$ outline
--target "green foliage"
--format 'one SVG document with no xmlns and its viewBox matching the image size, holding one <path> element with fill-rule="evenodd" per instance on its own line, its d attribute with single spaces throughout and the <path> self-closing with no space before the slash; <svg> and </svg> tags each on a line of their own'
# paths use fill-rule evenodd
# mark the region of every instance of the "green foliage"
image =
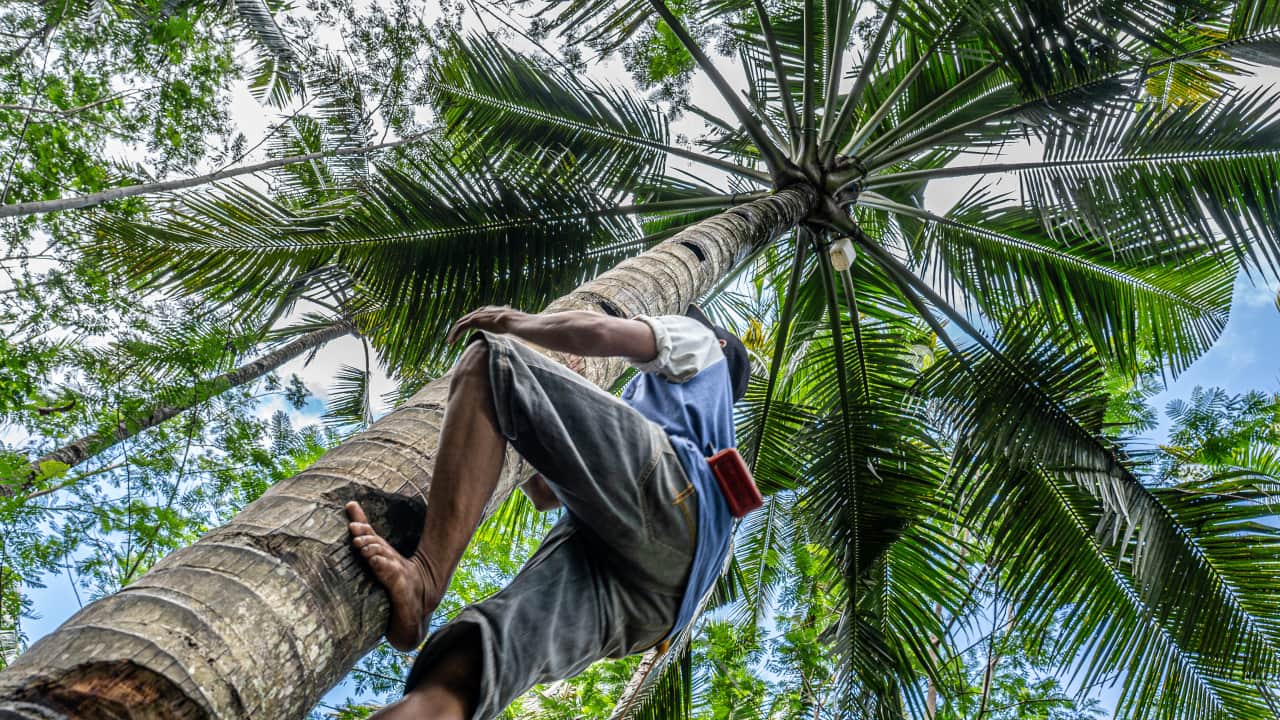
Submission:
<svg viewBox="0 0 1280 720">
<path fill-rule="evenodd" d="M 453 38 L 434 62 L 431 88 L 436 108 L 456 147 L 482 142 L 491 149 L 490 158 L 514 157 L 522 170 L 552 174 L 573 171 L 611 200 L 661 176 L 667 142 L 666 119 L 624 89 L 597 85 L 588 79 L 567 73 L 555 64 L 512 51 L 487 37 Z"/>
<path fill-rule="evenodd" d="M 0 16 L 3 43 L 0 53 L 0 129 L 5 139 L 0 150 L 4 203 L 55 198 L 68 192 L 85 193 L 189 167 L 206 156 L 205 136 L 230 140 L 227 84 L 238 75 L 232 44 L 225 40 L 230 28 L 219 7 L 140 0 L 121 4 L 15 2 L 6 5 Z M 124 143 L 138 149 L 127 161 L 109 159 L 108 143 Z M 14 227 L 21 232 L 8 235 L 9 248 L 28 238 L 36 223 L 29 220 Z M 56 216 L 43 223 L 57 237 L 68 230 Z M 215 146 L 215 152 L 229 153 L 229 145 Z"/>
<path fill-rule="evenodd" d="M 687 87 L 696 68 L 693 57 L 665 21 L 654 18 L 623 51 L 624 62 L 639 86 L 645 89 L 657 88 L 656 99 L 678 105 L 688 101 Z M 669 7 L 687 26 L 693 18 L 693 2 L 672 2 Z M 692 29 L 696 36 L 698 31 L 695 25 Z"/>
<path fill-rule="evenodd" d="M 1165 409 L 1174 425 L 1167 443 L 1162 449 L 1168 460 L 1161 469 L 1161 475 L 1172 482 L 1190 481 L 1241 463 L 1251 454 L 1255 456 L 1280 444 L 1280 396 L 1253 391 L 1239 395 L 1230 395 L 1220 388 L 1204 388 L 1197 386 L 1186 400 L 1172 400 Z"/>
</svg>

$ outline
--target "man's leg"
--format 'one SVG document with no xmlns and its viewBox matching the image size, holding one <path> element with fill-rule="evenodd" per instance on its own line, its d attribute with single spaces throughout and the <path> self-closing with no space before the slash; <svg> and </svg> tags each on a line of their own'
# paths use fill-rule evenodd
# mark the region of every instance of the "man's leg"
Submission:
<svg viewBox="0 0 1280 720">
<path fill-rule="evenodd" d="M 598 542 L 569 517 L 562 517 L 513 581 L 497 593 L 465 609 L 431 637 L 419 653 L 406 681 L 406 699 L 387 708 L 377 720 L 418 720 L 457 717 L 449 714 L 461 706 L 464 720 L 491 720 L 533 685 L 574 676 L 601 657 L 620 656 L 643 640 L 656 640 L 669 626 L 680 598 L 639 592 L 619 582 L 612 571 L 595 558 L 592 549 Z M 460 704 L 441 707 L 452 698 Z"/>
<path fill-rule="evenodd" d="M 568 511 L 514 581 L 498 594 L 464 610 L 423 647 L 406 682 L 406 699 L 385 709 L 379 720 L 418 718 L 491 718 L 533 684 L 573 676 L 602 656 L 618 657 L 656 642 L 669 629 L 681 598 L 692 546 L 696 509 L 687 505 L 688 484 L 665 434 L 634 410 L 542 356 L 506 338 L 486 335 L 484 341 L 474 342 L 457 371 L 433 481 L 421 550 L 405 563 L 431 570 L 441 547 L 459 536 L 433 542 L 435 524 L 457 524 L 447 513 L 470 518 L 448 562 L 449 573 L 458 560 L 495 485 L 501 466 L 504 438 L 551 481 Z M 463 431 L 466 408 L 488 421 Z M 476 480 L 482 453 L 491 453 L 492 467 Z M 355 522 L 352 531 L 359 537 L 375 536 L 365 522 Z M 665 541 L 679 545 L 679 558 L 657 549 Z M 675 518 L 678 532 L 658 532 L 668 516 Z M 373 555 L 401 558 L 383 543 Z M 454 494 L 441 494 L 447 480 Z M 497 428 L 497 437 L 479 435 Z"/>
<path fill-rule="evenodd" d="M 346 506 L 353 543 L 365 559 L 378 581 L 387 589 L 391 607 L 386 638 L 393 647 L 403 651 L 412 650 L 422 641 L 431 615 L 442 598 L 451 577 L 479 523 L 484 506 L 493 493 L 502 468 L 506 442 L 498 430 L 490 387 L 488 352 L 485 342 L 472 342 L 456 365 L 430 486 L 424 526 L 419 545 L 411 557 L 403 557 L 372 528 L 359 504 L 351 501 Z"/>
<path fill-rule="evenodd" d="M 470 716 L 459 698 L 446 687 L 433 685 L 422 685 L 406 694 L 402 699 L 381 709 L 371 717 L 371 720 L 467 720 Z"/>
</svg>

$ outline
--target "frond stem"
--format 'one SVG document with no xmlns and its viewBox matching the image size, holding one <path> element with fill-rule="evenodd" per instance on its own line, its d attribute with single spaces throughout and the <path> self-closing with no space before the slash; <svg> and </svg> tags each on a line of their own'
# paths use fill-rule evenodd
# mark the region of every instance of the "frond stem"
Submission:
<svg viewBox="0 0 1280 720">
<path fill-rule="evenodd" d="M 906 158 L 932 145 L 936 145 L 974 128 L 1003 117 L 1016 115 L 1028 108 L 1044 103 L 1050 103 L 1054 100 L 1087 87 L 1117 80 L 1126 75 L 1132 74 L 1132 70 L 1123 70 L 1100 77 L 1092 78 L 1054 93 L 1045 95 L 1014 105 L 999 109 L 969 121 L 947 128 L 943 128 L 926 136 L 887 152 L 883 155 L 866 154 L 864 160 L 868 174 Z M 1135 76 L 1135 81 L 1140 81 L 1148 75 L 1144 73 Z"/>
<path fill-rule="evenodd" d="M 876 36 L 868 47 L 860 70 L 833 123 L 825 124 L 823 139 L 826 150 L 823 160 L 828 163 L 834 155 L 834 146 L 825 144 L 834 142 L 834 138 L 838 136 L 842 128 L 852 123 L 854 111 L 869 81 L 899 10 L 902 0 L 892 0 Z"/>
<path fill-rule="evenodd" d="M 553 115 L 542 111 L 521 107 L 512 103 L 451 85 L 433 83 L 437 89 L 462 97 L 468 100 L 529 117 L 544 123 L 564 126 L 581 132 L 667 153 L 722 170 L 726 172 L 767 184 L 772 182 L 772 175 L 717 158 L 644 138 L 639 138 L 612 130 Z"/>
<path fill-rule="evenodd" d="M 816 158 L 816 123 L 815 119 L 816 109 L 816 74 L 818 70 L 815 65 L 816 51 L 815 35 L 816 31 L 815 15 L 816 11 L 816 0 L 805 0 L 803 8 L 802 29 L 802 48 L 804 68 L 802 94 L 803 92 L 802 117 L 802 140 L 800 156 L 802 163 L 807 163 Z"/>
<path fill-rule="evenodd" d="M 855 347 L 857 355 L 863 393 L 864 402 L 870 402 L 871 398 L 864 346 L 855 288 L 852 276 L 852 268 L 839 272 L 849 307 L 851 329 L 854 333 Z"/>
<path fill-rule="evenodd" d="M 827 0 L 825 18 L 828 35 L 828 62 L 823 114 L 819 131 L 819 156 L 825 164 L 834 154 L 833 149 L 827 146 L 833 128 L 836 110 L 836 104 L 839 98 L 840 79 L 844 50 L 848 43 L 849 25 L 849 9 L 845 0 Z M 833 33 L 831 24 L 833 14 L 836 21 Z"/>
<path fill-rule="evenodd" d="M 1196 151 L 1184 153 L 1164 153 L 1149 155 L 1114 157 L 1099 156 L 1064 160 L 1047 160 L 1017 163 L 955 166 L 939 168 L 930 168 L 868 177 L 862 186 L 867 189 L 946 178 L 1078 167 L 1162 165 L 1170 163 L 1201 160 L 1270 159 L 1280 156 L 1280 147 L 1270 149 L 1232 152 Z"/>
<path fill-rule="evenodd" d="M 1199 303 L 1192 299 L 1184 297 L 1142 279 L 1115 269 L 1063 251 L 985 228 L 974 226 L 918 208 L 898 203 L 873 193 L 867 193 L 859 197 L 860 204 L 950 227 L 974 234 L 1018 251 L 1050 258 L 1065 265 L 1156 295 L 1201 314 L 1208 315 L 1225 324 L 1226 320 L 1221 309 Z"/>
<path fill-rule="evenodd" d="M 788 123 L 792 147 L 798 146 L 800 141 L 800 122 L 791 91 L 790 85 L 775 34 L 766 9 L 762 0 L 753 0 L 758 15 L 760 19 L 761 30 L 768 48 L 785 115 Z"/>
<path fill-rule="evenodd" d="M 637 214 L 663 212 L 674 210 L 693 209 L 705 209 L 721 207 L 730 207 L 759 199 L 768 195 L 768 191 L 756 191 L 758 192 L 723 194 L 708 196 L 622 205 L 602 211 L 598 214 Z"/>
<path fill-rule="evenodd" d="M 816 235 L 810 233 L 817 258 L 828 306 L 828 316 L 831 327 L 832 339 L 836 362 L 836 371 L 840 403 L 843 450 L 842 454 L 852 466 L 854 445 L 851 430 L 848 371 L 845 361 L 841 316 L 832 269 L 829 260 L 823 257 L 817 245 L 818 239 Z M 855 529 L 860 524 L 860 505 L 854 482 L 850 499 Z M 861 572 L 859 535 L 855 532 L 851 548 L 855 573 Z M 850 582 L 848 586 L 850 595 L 850 607 L 856 606 L 858 594 L 858 582 Z"/>
<path fill-rule="evenodd" d="M 692 56 L 697 64 L 708 76 L 722 97 L 742 124 L 759 150 L 772 178 L 780 178 L 788 163 L 780 151 L 769 139 L 760 122 L 742 102 L 723 76 L 692 37 L 685 26 L 673 12 L 664 0 L 649 0 L 650 4 L 677 37 L 681 43 Z"/>
<path fill-rule="evenodd" d="M 966 92 L 1000 68 L 1000 63 L 993 61 L 958 83 L 906 118 L 865 148 L 864 156 L 871 157 L 880 152 L 884 146 L 902 137 L 912 127 L 927 118 L 939 108 L 946 106 L 955 98 Z"/>
<path fill-rule="evenodd" d="M 855 153 L 862 147 L 884 119 L 892 110 L 895 103 L 917 78 L 941 43 L 942 37 L 934 41 L 883 101 L 876 111 L 859 129 L 840 151 L 842 155 L 850 155 Z"/>
<path fill-rule="evenodd" d="M 793 318 L 795 302 L 803 275 L 803 270 L 809 243 L 802 238 L 797 238 L 794 258 L 781 314 L 778 319 L 773 355 L 771 359 L 759 429 L 752 440 L 751 449 L 751 470 L 755 470 L 768 419 L 770 408 Z"/>
</svg>

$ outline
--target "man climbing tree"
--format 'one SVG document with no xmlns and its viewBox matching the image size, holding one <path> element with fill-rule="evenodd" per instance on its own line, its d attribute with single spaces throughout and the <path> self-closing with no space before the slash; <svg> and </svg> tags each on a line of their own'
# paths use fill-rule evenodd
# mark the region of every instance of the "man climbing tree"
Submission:
<svg viewBox="0 0 1280 720">
<path fill-rule="evenodd" d="M 622 318 L 576 311 L 534 316 L 507 308 L 483 307 L 458 320 L 447 339 L 453 343 L 471 331 L 471 342 L 454 371 L 420 542 L 411 557 L 402 556 L 372 528 L 358 502 L 347 503 L 352 541 L 390 597 L 391 612 L 386 637 L 393 646 L 406 651 L 418 645 L 498 481 L 508 441 L 539 473 L 522 487 L 540 511 L 563 505 L 566 511 L 514 581 L 504 590 L 461 613 L 427 642 L 408 677 L 405 698 L 374 716 L 384 720 L 492 718 L 532 685 L 575 675 L 600 658 L 625 656 L 660 644 L 690 622 L 701 598 L 715 581 L 729 547 L 734 514 L 706 458 L 735 446 L 732 404 L 745 394 L 750 371 L 748 354 L 740 340 L 691 306 L 685 316 Z M 640 371 L 617 399 L 506 334 L 513 335 L 550 350 L 576 356 L 625 357 Z"/>
</svg>

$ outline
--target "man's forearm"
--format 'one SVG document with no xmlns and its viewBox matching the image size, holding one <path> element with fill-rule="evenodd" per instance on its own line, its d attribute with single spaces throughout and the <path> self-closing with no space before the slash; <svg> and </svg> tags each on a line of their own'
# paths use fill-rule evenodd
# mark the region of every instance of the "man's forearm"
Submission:
<svg viewBox="0 0 1280 720">
<path fill-rule="evenodd" d="M 520 313 L 513 316 L 508 324 L 508 332 L 549 350 L 583 356 L 619 356 L 645 361 L 652 359 L 657 352 L 651 329 L 641 321 L 620 319 L 601 314 L 582 311 L 568 311 L 543 315 Z"/>
</svg>

